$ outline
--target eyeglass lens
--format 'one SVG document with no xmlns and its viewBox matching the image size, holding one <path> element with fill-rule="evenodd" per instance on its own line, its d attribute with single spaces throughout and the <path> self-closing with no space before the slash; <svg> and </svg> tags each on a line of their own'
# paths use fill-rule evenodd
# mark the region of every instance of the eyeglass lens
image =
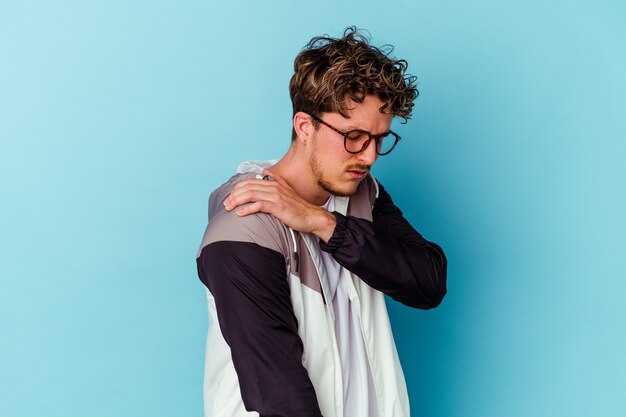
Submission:
<svg viewBox="0 0 626 417">
<path fill-rule="evenodd" d="M 350 131 L 346 138 L 346 149 L 350 152 L 357 153 L 363 150 L 370 137 L 368 133 L 363 131 Z M 378 154 L 384 154 L 390 151 L 395 146 L 396 138 L 390 133 L 376 139 L 376 149 Z"/>
</svg>

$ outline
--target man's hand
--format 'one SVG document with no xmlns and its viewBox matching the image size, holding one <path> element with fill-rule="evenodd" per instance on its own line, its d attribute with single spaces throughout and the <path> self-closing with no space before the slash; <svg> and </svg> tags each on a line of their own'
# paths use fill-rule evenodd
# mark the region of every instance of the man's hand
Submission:
<svg viewBox="0 0 626 417">
<path fill-rule="evenodd" d="M 308 202 L 302 198 L 281 178 L 267 170 L 263 170 L 263 175 L 269 175 L 277 181 L 271 181 L 252 179 L 245 180 L 236 184 L 232 192 L 224 201 L 225 210 L 230 211 L 244 204 L 249 204 L 236 210 L 236 215 L 243 216 L 259 212 L 263 212 L 273 215 L 290 228 L 303 233 L 313 233 L 327 243 L 333 233 L 336 223 L 336 217 L 324 209 Z"/>
</svg>

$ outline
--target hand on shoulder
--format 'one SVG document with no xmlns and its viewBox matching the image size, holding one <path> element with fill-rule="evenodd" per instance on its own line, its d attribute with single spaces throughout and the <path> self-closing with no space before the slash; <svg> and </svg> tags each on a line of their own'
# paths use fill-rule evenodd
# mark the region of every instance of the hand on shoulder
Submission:
<svg viewBox="0 0 626 417">
<path fill-rule="evenodd" d="M 296 231 L 304 233 L 313 233 L 326 242 L 331 238 L 336 222 L 335 216 L 324 209 L 308 202 L 297 194 L 282 178 L 268 170 L 264 170 L 262 175 L 269 175 L 277 181 L 271 181 L 256 179 L 247 179 L 236 184 L 229 196 L 224 201 L 224 207 L 228 212 L 236 209 L 235 213 L 240 216 L 246 216 L 254 213 L 263 212 L 273 215 L 286 225 Z M 246 207 L 240 207 L 246 203 Z"/>
</svg>

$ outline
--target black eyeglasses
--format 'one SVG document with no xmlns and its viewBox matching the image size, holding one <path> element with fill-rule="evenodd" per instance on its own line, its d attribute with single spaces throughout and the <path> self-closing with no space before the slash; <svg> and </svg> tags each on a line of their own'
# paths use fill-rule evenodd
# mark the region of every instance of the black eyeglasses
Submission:
<svg viewBox="0 0 626 417">
<path fill-rule="evenodd" d="M 357 154 L 365 150 L 369 145 L 371 140 L 374 139 L 376 144 L 375 150 L 378 155 L 385 155 L 391 152 L 401 138 L 394 131 L 388 131 L 378 135 L 373 135 L 366 131 L 362 130 L 351 130 L 347 132 L 344 132 L 336 128 L 314 115 L 310 115 L 313 119 L 338 133 L 344 137 L 344 148 L 350 153 Z"/>
</svg>

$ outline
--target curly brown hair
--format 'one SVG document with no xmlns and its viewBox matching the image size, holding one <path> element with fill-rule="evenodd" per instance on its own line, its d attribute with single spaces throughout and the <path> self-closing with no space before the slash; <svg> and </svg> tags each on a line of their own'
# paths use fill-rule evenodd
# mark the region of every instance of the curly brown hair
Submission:
<svg viewBox="0 0 626 417">
<path fill-rule="evenodd" d="M 415 85 L 417 77 L 405 73 L 408 66 L 406 60 L 396 60 L 390 56 L 394 46 L 384 45 L 379 48 L 371 45 L 368 37 L 353 25 L 345 29 L 342 38 L 333 38 L 326 35 L 312 38 L 294 60 L 294 72 L 289 85 L 294 114 L 300 111 L 314 115 L 319 115 L 324 112 L 336 112 L 348 118 L 347 98 L 360 104 L 367 95 L 376 95 L 384 104 L 379 111 L 399 116 L 405 124 L 411 116 L 414 101 L 419 93 Z M 319 123 L 313 121 L 314 127 L 318 128 Z M 292 141 L 297 137 L 293 130 Z"/>
</svg>

